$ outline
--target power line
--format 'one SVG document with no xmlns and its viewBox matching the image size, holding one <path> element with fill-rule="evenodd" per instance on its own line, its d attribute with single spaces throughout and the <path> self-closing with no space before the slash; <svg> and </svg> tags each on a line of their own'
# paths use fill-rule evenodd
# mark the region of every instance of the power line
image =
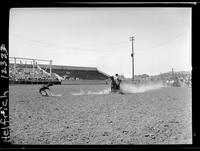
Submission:
<svg viewBox="0 0 200 151">
<path fill-rule="evenodd" d="M 69 50 L 74 50 L 89 51 L 94 51 L 94 50 L 98 51 L 102 52 L 100 51 L 108 52 L 112 52 L 116 49 L 112 48 L 114 49 L 98 49 L 94 48 L 96 49 L 90 48 L 85 48 L 75 47 L 71 47 L 63 45 L 54 44 L 47 42 L 45 42 L 33 39 L 27 38 L 23 36 L 16 34 L 13 33 L 12 35 L 14 35 L 14 36 L 23 40 L 30 41 L 38 44 L 43 45 L 50 47 L 56 47 L 63 48 Z"/>
<path fill-rule="evenodd" d="M 142 49 L 137 49 L 141 51 L 140 52 L 143 50 L 155 48 L 160 47 L 164 45 L 167 45 L 171 43 L 169 42 L 172 42 L 177 38 L 182 36 L 186 34 L 187 33 L 180 33 L 176 35 L 173 39 L 169 39 L 163 42 L 158 44 L 151 47 L 144 48 Z"/>
</svg>

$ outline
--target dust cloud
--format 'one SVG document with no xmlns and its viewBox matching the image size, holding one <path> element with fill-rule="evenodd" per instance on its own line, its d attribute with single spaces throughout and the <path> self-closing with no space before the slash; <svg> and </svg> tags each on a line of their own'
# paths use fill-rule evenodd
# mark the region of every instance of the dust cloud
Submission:
<svg viewBox="0 0 200 151">
<path fill-rule="evenodd" d="M 159 88 L 166 87 L 161 82 L 159 83 L 151 83 L 141 84 L 137 84 L 122 82 L 120 85 L 120 90 L 119 92 L 123 94 L 140 93 L 152 90 L 161 89 Z M 99 91 L 85 91 L 81 89 L 80 92 L 71 92 L 71 95 L 77 95 L 75 96 L 82 95 L 96 95 L 109 94 L 111 93 L 111 89 L 109 88 L 107 89 L 106 89 Z"/>
<path fill-rule="evenodd" d="M 128 93 L 140 93 L 152 90 L 161 89 L 159 88 L 165 87 L 163 83 L 162 85 L 161 81 L 160 83 L 153 83 L 139 84 L 125 83 L 121 83 L 120 88 L 120 92 L 125 94 Z"/>
<path fill-rule="evenodd" d="M 95 92 L 96 91 L 92 91 L 84 92 L 81 88 L 80 92 L 73 92 L 70 94 L 75 95 L 89 95 L 94 94 L 95 95 L 108 94 L 110 93 L 110 89 L 107 89 Z"/>
</svg>

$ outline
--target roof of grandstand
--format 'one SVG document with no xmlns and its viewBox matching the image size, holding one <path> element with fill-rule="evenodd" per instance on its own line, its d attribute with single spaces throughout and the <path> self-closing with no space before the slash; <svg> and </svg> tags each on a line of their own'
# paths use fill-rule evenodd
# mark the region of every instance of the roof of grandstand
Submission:
<svg viewBox="0 0 200 151">
<path fill-rule="evenodd" d="M 56 65 L 52 65 L 52 69 L 60 69 L 73 70 L 82 70 L 91 71 L 95 71 L 98 69 L 95 67 L 86 67 L 72 66 Z M 41 64 L 38 66 L 43 67 L 47 65 L 41 65 Z"/>
<path fill-rule="evenodd" d="M 97 71 L 97 68 L 95 67 L 86 67 L 72 66 L 57 65 L 52 65 L 52 69 L 58 69 L 73 70 L 78 70 L 93 71 Z M 47 68 L 45 67 L 49 65 L 47 65 L 41 64 L 37 64 L 42 68 Z M 25 63 L 23 66 L 30 67 L 33 66 L 29 64 L 25 65 Z M 10 63 L 10 65 L 13 65 L 13 63 Z M 19 65 L 18 63 L 17 65 Z"/>
</svg>

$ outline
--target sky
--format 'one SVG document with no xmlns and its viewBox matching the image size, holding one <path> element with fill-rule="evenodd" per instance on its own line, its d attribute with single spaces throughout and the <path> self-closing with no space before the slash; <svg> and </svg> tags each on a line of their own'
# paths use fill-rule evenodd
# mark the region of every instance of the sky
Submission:
<svg viewBox="0 0 200 151">
<path fill-rule="evenodd" d="M 129 38 L 132 36 L 136 37 L 133 43 L 134 49 L 134 75 L 145 74 L 153 75 L 171 71 L 173 67 L 174 71 L 187 71 L 192 69 L 191 62 L 191 8 L 160 7 L 115 7 L 109 8 L 105 7 L 91 7 L 71 8 L 12 8 L 10 11 L 9 34 L 9 57 L 17 57 L 41 59 L 53 60 L 53 65 L 79 66 L 86 67 L 97 67 L 97 69 L 111 75 L 113 75 L 117 73 L 126 77 L 132 77 L 132 60 L 131 56 L 132 50 L 132 43 Z"/>
</svg>

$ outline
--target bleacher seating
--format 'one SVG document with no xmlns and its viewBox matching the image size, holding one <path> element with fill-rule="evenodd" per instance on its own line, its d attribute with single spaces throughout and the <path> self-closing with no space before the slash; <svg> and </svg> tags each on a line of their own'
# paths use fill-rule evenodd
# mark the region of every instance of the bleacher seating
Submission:
<svg viewBox="0 0 200 151">
<path fill-rule="evenodd" d="M 36 68 L 35 67 L 34 72 L 33 74 L 33 70 L 31 66 L 30 65 L 28 66 L 20 65 L 16 65 L 16 70 L 14 74 L 14 66 L 15 65 L 11 64 L 9 66 L 9 79 L 12 80 L 16 81 L 25 80 L 25 81 L 28 80 L 57 80 L 56 76 L 53 73 L 52 76 L 49 75 L 40 70 L 41 69 Z"/>
<path fill-rule="evenodd" d="M 62 77 L 66 77 L 64 78 L 69 80 L 71 79 L 75 79 L 74 80 L 76 79 L 91 80 L 104 80 L 108 78 L 106 75 L 102 74 L 96 70 L 75 70 L 59 69 L 53 69 L 52 67 L 52 72 L 55 73 L 56 73 Z M 47 71 L 49 72 L 48 69 Z"/>
<path fill-rule="evenodd" d="M 11 64 L 9 66 L 9 79 L 12 80 L 16 81 L 25 80 L 36 80 L 40 81 L 47 80 L 59 80 L 58 78 L 59 76 L 65 80 L 105 80 L 109 77 L 108 76 L 101 73 L 96 69 L 94 68 L 90 68 L 90 69 L 82 67 L 80 71 L 80 68 L 79 70 L 73 69 L 75 70 L 64 68 L 61 66 L 54 68 L 54 66 L 52 66 L 52 74 L 50 77 L 50 70 L 49 68 L 45 69 L 44 66 L 38 67 L 36 66 L 34 69 L 34 75 L 33 73 L 33 69 L 32 65 L 21 65 L 17 64 L 15 74 L 14 73 L 14 66 L 15 65 Z"/>
</svg>

